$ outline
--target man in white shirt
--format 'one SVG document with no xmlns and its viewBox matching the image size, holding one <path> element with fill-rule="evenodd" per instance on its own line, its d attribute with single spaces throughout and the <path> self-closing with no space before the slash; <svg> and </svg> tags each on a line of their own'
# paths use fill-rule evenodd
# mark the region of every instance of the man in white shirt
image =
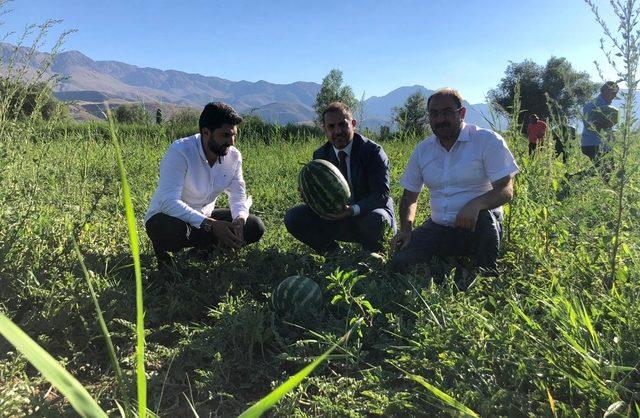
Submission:
<svg viewBox="0 0 640 418">
<path fill-rule="evenodd" d="M 188 247 L 209 251 L 218 245 L 236 249 L 259 240 L 264 232 L 264 225 L 258 217 L 249 214 L 250 199 L 247 199 L 242 169 L 242 158 L 239 150 L 234 147 L 239 125 L 243 120 L 232 107 L 223 103 L 215 102 L 206 105 L 200 116 L 199 123 L 200 133 L 173 142 L 160 163 L 160 174 L 157 188 L 145 217 L 145 226 L 160 266 L 169 265 L 172 259 L 167 252 L 175 252 Z M 216 199 L 222 191 L 229 195 L 230 209 L 215 209 Z"/>
<path fill-rule="evenodd" d="M 392 238 L 391 245 L 396 252 L 391 261 L 392 269 L 403 272 L 416 263 L 429 263 L 434 257 L 471 256 L 477 268 L 485 274 L 496 274 L 496 261 L 501 238 L 502 206 L 513 198 L 513 178 L 519 170 L 503 138 L 495 132 L 464 123 L 466 111 L 461 95 L 453 88 L 444 88 L 433 93 L 428 100 L 429 121 L 434 134 L 421 142 L 415 147 L 400 182 L 405 189 L 400 204 L 400 231 Z M 413 228 L 417 207 L 418 196 L 425 184 L 429 190 L 431 216 L 419 228 Z"/>
</svg>

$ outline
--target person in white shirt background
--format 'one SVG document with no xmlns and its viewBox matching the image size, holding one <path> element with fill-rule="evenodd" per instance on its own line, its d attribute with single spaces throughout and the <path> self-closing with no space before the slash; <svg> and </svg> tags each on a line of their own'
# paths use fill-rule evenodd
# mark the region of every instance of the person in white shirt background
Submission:
<svg viewBox="0 0 640 418">
<path fill-rule="evenodd" d="M 414 149 L 400 182 L 404 189 L 399 208 L 400 231 L 391 239 L 391 246 L 395 253 L 390 262 L 392 270 L 406 272 L 410 266 L 420 263 L 429 263 L 435 258 L 470 256 L 476 268 L 486 275 L 497 275 L 496 263 L 502 232 L 502 205 L 513 199 L 513 179 L 519 170 L 513 156 L 503 138 L 497 133 L 464 122 L 466 111 L 460 93 L 451 88 L 444 88 L 433 93 L 428 100 L 429 123 L 434 134 L 419 143 Z M 414 229 L 414 222 L 417 210 L 418 197 L 425 184 L 429 191 L 431 215 L 422 225 Z"/>
<path fill-rule="evenodd" d="M 170 253 L 189 247 L 208 252 L 219 246 L 236 249 L 258 241 L 264 233 L 264 225 L 258 217 L 249 214 L 251 199 L 247 198 L 242 169 L 242 157 L 239 150 L 234 146 L 242 117 L 229 105 L 219 102 L 212 102 L 205 106 L 199 118 L 199 133 L 173 142 L 160 163 L 160 174 L 157 187 L 145 217 L 145 225 L 160 267 L 171 265 Z M 216 198 L 223 192 L 229 195 L 230 208 L 215 209 Z"/>
</svg>

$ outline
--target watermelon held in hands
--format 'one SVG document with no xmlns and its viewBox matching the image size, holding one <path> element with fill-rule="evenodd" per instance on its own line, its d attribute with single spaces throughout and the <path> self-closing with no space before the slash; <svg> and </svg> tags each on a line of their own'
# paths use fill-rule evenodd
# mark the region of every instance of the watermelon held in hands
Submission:
<svg viewBox="0 0 640 418">
<path fill-rule="evenodd" d="M 609 105 L 604 105 L 594 108 L 591 113 L 590 118 L 592 123 L 595 130 L 603 130 L 610 129 L 618 123 L 619 117 L 619 112 L 617 108 L 613 106 Z"/>
<path fill-rule="evenodd" d="M 321 313 L 323 304 L 322 297 L 322 292 L 320 286 L 313 280 L 305 277 L 296 275 L 288 277 L 278 284 L 272 294 L 272 304 L 277 314 L 288 317 L 301 320 L 316 318 Z"/>
<path fill-rule="evenodd" d="M 328 161 L 317 159 L 306 164 L 301 170 L 298 179 L 299 189 L 305 202 L 314 212 L 320 216 L 331 214 L 337 214 L 341 213 L 351 197 L 351 193 L 347 181 L 337 167 Z"/>
</svg>

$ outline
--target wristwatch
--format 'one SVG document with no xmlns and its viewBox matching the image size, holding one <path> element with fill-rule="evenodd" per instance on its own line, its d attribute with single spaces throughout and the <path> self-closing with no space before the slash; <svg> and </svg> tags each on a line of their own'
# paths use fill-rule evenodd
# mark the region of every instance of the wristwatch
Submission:
<svg viewBox="0 0 640 418">
<path fill-rule="evenodd" d="M 213 228 L 213 219 L 209 218 L 207 218 L 202 221 L 201 226 L 202 229 L 207 232 L 211 232 Z"/>
</svg>

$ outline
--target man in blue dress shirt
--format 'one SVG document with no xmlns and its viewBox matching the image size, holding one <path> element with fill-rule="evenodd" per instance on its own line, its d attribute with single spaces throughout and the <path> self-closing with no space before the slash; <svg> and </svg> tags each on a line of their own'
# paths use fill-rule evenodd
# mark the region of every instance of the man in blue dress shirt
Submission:
<svg viewBox="0 0 640 418">
<path fill-rule="evenodd" d="M 617 119 L 617 110 L 610 106 L 612 102 L 616 97 L 619 90 L 618 85 L 612 81 L 608 81 L 602 85 L 599 95 L 594 100 L 587 103 L 583 108 L 583 122 L 584 124 L 581 141 L 581 149 L 583 153 L 592 160 L 597 167 L 601 166 L 602 157 L 611 150 L 609 142 L 612 136 L 612 129 Z M 613 111 L 616 116 L 608 123 L 602 124 L 602 120 L 611 115 L 604 115 L 608 111 Z"/>
</svg>

